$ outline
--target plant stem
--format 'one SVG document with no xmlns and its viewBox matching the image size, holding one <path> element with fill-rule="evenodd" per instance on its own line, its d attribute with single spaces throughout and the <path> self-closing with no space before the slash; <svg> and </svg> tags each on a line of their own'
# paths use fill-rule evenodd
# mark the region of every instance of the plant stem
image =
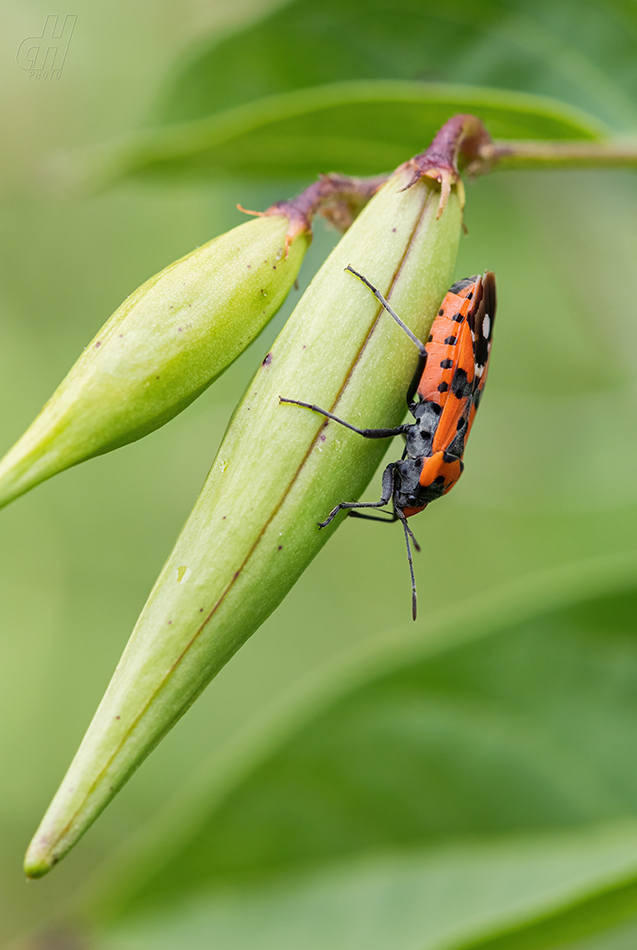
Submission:
<svg viewBox="0 0 637 950">
<path fill-rule="evenodd" d="M 606 142 L 580 142 L 511 140 L 485 144 L 480 147 L 478 159 L 469 165 L 467 169 L 469 173 L 478 174 L 497 168 L 507 169 L 520 168 L 612 168 L 616 167 L 637 168 L 637 140 L 610 140 Z"/>
</svg>

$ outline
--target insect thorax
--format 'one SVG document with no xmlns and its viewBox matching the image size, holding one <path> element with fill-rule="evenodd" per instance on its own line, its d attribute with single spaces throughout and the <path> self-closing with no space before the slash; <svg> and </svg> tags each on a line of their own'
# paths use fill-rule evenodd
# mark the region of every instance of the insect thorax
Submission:
<svg viewBox="0 0 637 950">
<path fill-rule="evenodd" d="M 407 456 L 412 459 L 416 459 L 431 455 L 434 437 L 441 413 L 440 406 L 432 402 L 424 401 L 411 403 L 410 410 L 416 421 L 405 431 L 405 447 Z"/>
</svg>

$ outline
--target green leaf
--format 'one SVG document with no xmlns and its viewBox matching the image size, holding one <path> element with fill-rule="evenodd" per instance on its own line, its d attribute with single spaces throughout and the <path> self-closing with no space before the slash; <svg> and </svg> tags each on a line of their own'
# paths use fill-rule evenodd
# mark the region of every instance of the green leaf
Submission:
<svg viewBox="0 0 637 950">
<path fill-rule="evenodd" d="M 207 947 L 211 938 L 226 950 L 264 950 L 276 947 L 456 950 L 550 946 L 556 932 L 563 939 L 594 930 L 634 913 L 637 888 L 637 764 L 632 753 L 637 705 L 637 589 L 623 586 L 636 569 L 634 557 L 597 562 L 570 578 L 557 576 L 515 595 L 504 590 L 413 633 L 394 632 L 315 684 L 301 684 L 302 702 L 288 702 L 222 758 L 208 764 L 194 787 L 175 801 L 107 875 L 95 913 L 102 921 L 100 949 Z M 533 605 L 543 599 L 556 605 L 539 613 Z"/>
<path fill-rule="evenodd" d="M 568 950 L 633 950 L 637 942 L 637 918 L 633 917 L 610 930 L 606 930 L 599 934 L 587 937 L 568 944 Z"/>
<path fill-rule="evenodd" d="M 404 0 L 393 5 L 391 17 L 383 0 L 353 0 L 345 9 L 335 0 L 297 0 L 231 37 L 200 43 L 167 84 L 149 129 L 105 154 L 105 177 L 135 174 L 181 176 L 234 174 L 264 177 L 305 177 L 332 170 L 355 174 L 375 174 L 391 168 L 422 147 L 452 112 L 475 111 L 499 138 L 591 138 L 611 127 L 626 133 L 637 129 L 637 76 L 633 67 L 637 22 L 633 7 L 618 0 L 605 4 L 568 0 L 564 3 L 484 0 L 433 5 Z"/>
<path fill-rule="evenodd" d="M 541 97 L 486 88 L 392 81 L 387 80 L 334 83 L 260 99 L 199 120 L 149 130 L 120 145 L 97 153 L 92 159 L 97 179 L 137 174 L 161 176 L 185 176 L 233 174 L 267 178 L 307 177 L 334 170 L 355 175 L 370 175 L 389 170 L 424 148 L 438 129 L 453 113 L 470 112 L 480 116 L 494 138 L 594 139 L 603 137 L 606 129 L 598 120 L 565 104 Z"/>
<path fill-rule="evenodd" d="M 423 3 L 418 0 L 396 0 L 389 11 L 385 0 L 351 0 L 345 6 L 337 0 L 297 0 L 282 7 L 265 19 L 221 41 L 215 37 L 199 45 L 168 82 L 155 116 L 161 121 L 170 123 L 202 117 L 254 99 L 333 81 L 372 79 L 424 80 L 497 87 L 555 97 L 593 114 L 621 131 L 637 126 L 637 74 L 634 68 L 637 19 L 634 5 L 620 0 L 563 0 L 558 5 L 551 0 L 454 0 L 444 3 Z"/>
<path fill-rule="evenodd" d="M 579 893 L 616 877 L 633 865 L 637 838 L 637 823 L 577 834 L 553 835 L 538 839 L 514 837 L 499 844 L 470 843 L 464 846 L 366 856 L 356 861 L 245 886 L 220 888 L 214 895 L 196 895 L 179 908 L 112 929 L 98 944 L 99 950 L 175 950 L 184 946 L 198 950 L 214 945 L 227 950 L 330 950 L 335 947 L 362 950 L 436 950 L 477 947 L 470 934 L 545 911 L 559 902 L 575 900 Z M 485 947 L 514 946 L 489 942 Z"/>
</svg>

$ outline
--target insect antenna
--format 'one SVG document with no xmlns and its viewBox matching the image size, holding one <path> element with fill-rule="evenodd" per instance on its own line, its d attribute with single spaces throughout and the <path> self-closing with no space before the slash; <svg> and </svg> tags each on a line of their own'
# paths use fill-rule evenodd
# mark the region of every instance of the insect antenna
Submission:
<svg viewBox="0 0 637 950">
<path fill-rule="evenodd" d="M 421 548 L 414 535 L 407 523 L 404 519 L 403 524 L 404 529 L 410 536 L 416 551 L 420 553 L 421 552 Z"/>
<path fill-rule="evenodd" d="M 416 586 L 410 542 L 410 536 L 413 541 L 417 551 L 420 551 L 420 547 L 417 542 L 411 530 L 408 526 L 404 515 L 400 509 L 397 509 L 396 512 L 403 525 L 405 537 L 412 589 L 412 617 L 415 622 L 417 615 L 417 597 Z"/>
</svg>

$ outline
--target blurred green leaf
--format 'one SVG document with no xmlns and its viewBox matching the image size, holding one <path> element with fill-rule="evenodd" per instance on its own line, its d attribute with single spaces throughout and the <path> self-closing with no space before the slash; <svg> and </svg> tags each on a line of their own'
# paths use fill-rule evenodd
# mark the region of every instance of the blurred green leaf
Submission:
<svg viewBox="0 0 637 950">
<path fill-rule="evenodd" d="M 296 0 L 281 7 L 268 17 L 231 37 L 203 42 L 183 64 L 168 84 L 156 113 L 158 120 L 171 123 L 206 116 L 252 99 L 337 80 L 402 79 L 473 84 L 550 95 L 592 113 L 619 130 L 637 126 L 637 76 L 634 66 L 637 31 L 636 6 L 623 0 L 562 0 L 558 5 L 551 0 L 450 0 L 440 3 L 405 0 L 388 6 L 385 0 L 351 0 L 345 5 L 336 0 Z"/>
<path fill-rule="evenodd" d="M 368 175 L 391 170 L 413 154 L 423 151 L 439 127 L 454 113 L 467 112 L 479 115 L 495 138 L 595 139 L 603 137 L 606 128 L 595 118 L 555 100 L 525 94 L 477 87 L 374 80 L 338 83 L 286 93 L 238 106 L 210 117 L 143 132 L 123 144 L 99 150 L 93 159 L 98 179 L 135 174 L 162 176 L 202 176 L 234 174 L 263 178 L 307 177 L 334 170 L 353 175 Z"/>
<path fill-rule="evenodd" d="M 636 567 L 632 558 L 599 563 L 573 580 L 558 577 L 516 599 L 503 592 L 480 607 L 472 604 L 425 633 L 394 634 L 358 655 L 314 690 L 303 684 L 304 701 L 295 709 L 292 703 L 228 760 L 208 767 L 193 795 L 178 802 L 150 828 L 145 847 L 111 872 L 98 912 L 111 921 L 103 948 L 206 946 L 211 936 L 225 948 L 315 947 L 469 948 L 510 930 L 523 936 L 492 943 L 494 947 L 543 946 L 541 924 L 548 933 L 558 919 L 574 936 L 630 914 L 637 905 L 637 763 L 631 753 L 637 716 L 637 589 L 617 590 Z M 548 598 L 568 603 L 540 613 L 532 605 Z M 581 600 L 594 588 L 611 592 Z"/>
<path fill-rule="evenodd" d="M 153 115 L 153 127 L 98 156 L 99 170 L 106 179 L 133 174 L 180 176 L 234 174 L 262 177 L 305 177 L 332 170 L 361 175 L 388 171 L 424 146 L 452 112 L 477 112 L 496 138 L 589 138 L 599 136 L 609 127 L 625 132 L 637 129 L 637 73 L 634 68 L 637 17 L 633 6 L 620 0 L 553 3 L 524 0 L 455 0 L 444 5 L 403 0 L 389 11 L 384 0 L 355 0 L 344 8 L 337 0 L 296 0 L 228 38 L 205 41 L 175 70 Z"/>
<path fill-rule="evenodd" d="M 633 917 L 619 925 L 601 933 L 568 943 L 568 950 L 633 950 L 637 944 L 637 918 Z"/>
<path fill-rule="evenodd" d="M 544 840 L 515 837 L 491 846 L 480 842 L 428 851 L 399 852 L 370 857 L 321 870 L 311 870 L 263 883 L 219 889 L 213 896 L 195 896 L 176 911 L 157 914 L 112 931 L 97 944 L 98 950 L 174 950 L 184 947 L 200 950 L 216 945 L 226 950 L 328 950 L 438 950 L 515 947 L 510 940 L 477 942 L 471 936 L 547 911 L 557 904 L 576 901 L 580 893 L 621 876 L 628 867 L 634 870 L 637 823 L 584 833 L 547 836 Z"/>
</svg>

